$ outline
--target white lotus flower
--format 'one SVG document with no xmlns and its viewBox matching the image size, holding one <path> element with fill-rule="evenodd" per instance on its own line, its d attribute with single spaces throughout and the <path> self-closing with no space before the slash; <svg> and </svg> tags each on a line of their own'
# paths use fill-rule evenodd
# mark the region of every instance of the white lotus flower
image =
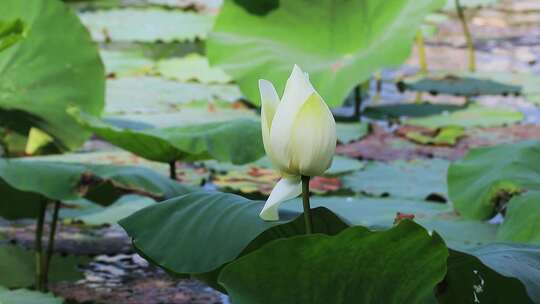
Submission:
<svg viewBox="0 0 540 304">
<path fill-rule="evenodd" d="M 301 192 L 301 176 L 314 176 L 323 174 L 331 165 L 336 146 L 336 129 L 334 117 L 325 102 L 312 86 L 307 75 L 299 67 L 295 65 L 286 85 L 281 101 L 272 83 L 266 80 L 259 80 L 262 109 L 261 115 L 262 133 L 265 150 L 275 168 L 281 173 L 282 178 L 275 186 L 260 215 L 263 220 L 271 221 L 278 220 L 278 206 L 284 201 L 298 196 Z"/>
</svg>

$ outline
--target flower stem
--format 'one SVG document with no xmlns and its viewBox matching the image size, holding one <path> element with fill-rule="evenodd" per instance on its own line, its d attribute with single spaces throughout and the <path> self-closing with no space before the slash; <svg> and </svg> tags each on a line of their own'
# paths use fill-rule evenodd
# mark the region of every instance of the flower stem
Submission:
<svg viewBox="0 0 540 304">
<path fill-rule="evenodd" d="M 475 48 L 471 34 L 465 17 L 463 8 L 460 3 L 460 0 L 455 0 L 455 4 L 457 13 L 461 23 L 465 37 L 468 50 L 469 64 L 469 71 L 471 72 L 475 72 L 476 68 Z"/>
<path fill-rule="evenodd" d="M 173 161 L 169 162 L 169 171 L 170 179 L 175 180 L 177 179 L 176 172 L 176 161 Z"/>
<path fill-rule="evenodd" d="M 312 220 L 311 214 L 310 203 L 309 184 L 310 178 L 309 176 L 305 176 L 301 175 L 302 187 L 303 209 L 304 210 L 305 230 L 306 234 L 310 234 L 313 233 Z"/>
<path fill-rule="evenodd" d="M 60 207 L 60 201 L 54 201 L 54 208 L 49 237 L 48 243 L 47 254 L 45 258 L 45 263 L 43 267 L 43 282 L 42 282 L 44 291 L 47 291 L 48 287 L 48 276 L 51 259 L 54 251 L 54 247 L 55 237 L 58 220 L 58 215 Z"/>
<path fill-rule="evenodd" d="M 47 202 L 45 201 L 40 202 L 40 207 L 36 225 L 35 238 L 35 261 L 36 271 L 35 286 L 36 290 L 41 291 L 43 290 L 42 281 L 43 260 L 42 243 L 42 239 Z"/>
</svg>

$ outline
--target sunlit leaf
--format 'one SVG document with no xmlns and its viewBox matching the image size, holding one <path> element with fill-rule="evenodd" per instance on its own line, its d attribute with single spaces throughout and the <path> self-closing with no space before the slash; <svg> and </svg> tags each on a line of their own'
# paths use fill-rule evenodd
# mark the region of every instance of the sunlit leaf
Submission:
<svg viewBox="0 0 540 304">
<path fill-rule="evenodd" d="M 0 52 L 0 112 L 0 121 L 3 126 L 26 136 L 31 127 L 36 127 L 55 138 L 55 144 L 59 150 L 76 149 L 91 135 L 64 112 L 68 105 L 75 105 L 92 115 L 100 115 L 104 105 L 104 91 L 105 87 L 104 70 L 96 46 L 91 40 L 90 36 L 75 14 L 60 1 L 40 0 L 21 1 L 17 0 L 3 0 L 0 6 L 2 20 L 20 19 L 29 29 L 25 38 L 4 51 Z"/>
<path fill-rule="evenodd" d="M 401 64 L 409 54 L 416 31 L 427 14 L 443 6 L 446 0 L 417 0 L 413 1 L 393 0 L 382 3 L 376 0 L 354 1 L 335 1 L 327 0 L 305 1 L 278 1 L 262 2 L 244 1 L 226 1 L 207 42 L 209 62 L 221 66 L 240 86 L 245 96 L 254 104 L 259 104 L 259 94 L 256 79 L 268 79 L 276 85 L 278 92 L 282 92 L 287 78 L 294 64 L 298 64 L 309 74 L 314 86 L 330 106 L 339 106 L 355 86 L 371 77 L 373 73 L 381 68 Z"/>
<path fill-rule="evenodd" d="M 487 219 L 503 209 L 511 196 L 516 195 L 524 191 L 540 190 L 540 141 L 524 141 L 522 142 L 472 150 L 465 158 L 451 165 L 448 171 L 448 184 L 449 196 L 455 207 L 465 218 Z"/>
</svg>

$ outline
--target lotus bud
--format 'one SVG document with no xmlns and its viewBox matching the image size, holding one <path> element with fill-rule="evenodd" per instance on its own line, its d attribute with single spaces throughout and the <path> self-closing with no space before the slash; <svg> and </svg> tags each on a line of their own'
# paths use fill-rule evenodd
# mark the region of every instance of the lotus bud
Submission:
<svg viewBox="0 0 540 304">
<path fill-rule="evenodd" d="M 278 210 L 279 204 L 286 200 L 296 197 L 301 193 L 301 176 L 313 176 L 322 175 L 331 165 L 336 146 L 336 128 L 334 118 L 330 110 L 322 98 L 315 90 L 309 80 L 308 75 L 295 65 L 286 85 L 284 93 L 280 101 L 277 93 L 271 82 L 264 80 L 259 81 L 262 108 L 261 115 L 262 136 L 265 150 L 274 167 L 280 172 L 282 178 L 275 186 L 260 215 L 262 219 L 269 221 L 278 220 Z"/>
</svg>

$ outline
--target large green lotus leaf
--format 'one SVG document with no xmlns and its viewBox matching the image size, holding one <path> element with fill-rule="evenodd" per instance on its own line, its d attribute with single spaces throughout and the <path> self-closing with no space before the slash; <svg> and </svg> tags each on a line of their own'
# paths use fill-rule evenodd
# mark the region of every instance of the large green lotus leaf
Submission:
<svg viewBox="0 0 540 304">
<path fill-rule="evenodd" d="M 196 53 L 193 53 L 181 58 L 171 58 L 158 61 L 156 67 L 157 71 L 164 77 L 180 81 L 195 81 L 203 83 L 228 83 L 232 81 L 231 77 L 218 67 L 210 67 L 207 58 Z"/>
<path fill-rule="evenodd" d="M 61 211 L 60 217 L 84 223 L 87 225 L 92 225 L 97 226 L 107 224 L 114 224 L 137 211 L 154 204 L 156 201 L 150 198 L 136 195 L 125 195 L 108 207 L 102 207 L 85 200 L 78 200 L 74 202 L 69 202 L 71 208 L 66 208 Z"/>
<path fill-rule="evenodd" d="M 438 128 L 446 126 L 460 126 L 465 128 L 470 127 L 488 127 L 512 124 L 522 121 L 524 117 L 523 113 L 507 107 L 496 107 L 484 106 L 476 104 L 472 104 L 465 109 L 443 114 L 405 120 L 407 124 L 420 126 L 430 128 Z"/>
<path fill-rule="evenodd" d="M 429 92 L 433 94 L 445 94 L 461 96 L 497 95 L 508 95 L 512 94 L 516 95 L 520 94 L 522 90 L 521 86 L 517 86 L 483 78 L 452 75 L 443 75 L 441 76 L 417 76 L 402 80 L 397 85 L 400 90 L 406 90 L 424 92 Z"/>
<path fill-rule="evenodd" d="M 403 161 L 397 161 L 389 163 L 373 162 L 367 164 L 363 170 L 356 171 L 342 178 L 344 188 L 350 189 L 356 192 L 379 196 L 384 195 L 395 197 L 423 200 L 432 198 L 434 195 L 439 199 L 445 200 L 447 196 L 446 189 L 446 178 L 449 162 L 445 160 L 434 159 L 432 160 L 418 160 L 409 162 Z"/>
<path fill-rule="evenodd" d="M 262 78 L 270 80 L 276 85 L 278 92 L 283 92 L 286 80 L 294 64 L 298 64 L 308 73 L 314 86 L 330 106 L 340 106 L 353 88 L 370 77 L 373 73 L 381 68 L 400 64 L 408 57 L 416 31 L 427 14 L 443 6 L 446 0 L 390 0 L 383 3 L 377 0 L 346 1 L 320 0 L 315 1 L 300 0 L 262 3 L 243 1 L 226 1 L 211 33 L 208 40 L 208 56 L 211 63 L 219 65 L 236 80 L 245 96 L 253 103 L 259 104 L 259 93 L 256 80 Z"/>
<path fill-rule="evenodd" d="M 476 248 L 467 252 L 479 258 L 484 264 L 500 274 L 505 276 L 519 279 L 525 286 L 528 294 L 535 304 L 540 302 L 540 246 L 519 244 L 497 243 Z"/>
<path fill-rule="evenodd" d="M 124 9 L 113 9 L 109 10 L 84 12 L 79 14 L 82 21 L 88 28 L 93 38 L 98 41 L 131 42 L 129 41 L 146 42 L 153 42 L 157 41 L 168 42 L 200 39 L 204 39 L 211 28 L 213 23 L 213 18 L 211 15 L 199 14 L 192 12 L 184 12 L 176 10 L 169 10 L 154 8 L 141 9 L 129 8 Z"/>
<path fill-rule="evenodd" d="M 263 202 L 252 201 L 236 195 L 216 192 L 194 192 L 141 210 L 119 222 L 132 238 L 134 247 L 148 260 L 173 273 L 180 274 L 202 274 L 217 270 L 225 264 L 230 262 L 245 252 L 254 250 L 271 240 L 305 233 L 302 212 L 281 212 L 280 221 L 265 222 L 258 216 L 263 206 Z M 348 226 L 330 211 L 324 208 L 313 209 L 314 231 L 327 234 L 336 234 Z"/>
<path fill-rule="evenodd" d="M 465 158 L 452 164 L 448 171 L 448 190 L 450 199 L 459 213 L 468 218 L 487 219 L 494 215 L 507 201 L 511 196 L 527 190 L 540 190 L 540 141 L 525 141 L 521 142 L 471 150 Z"/>
<path fill-rule="evenodd" d="M 56 297 L 50 293 L 45 293 L 28 290 L 26 289 L 10 290 L 0 286 L 0 303 L 3 304 L 60 304 L 64 303 L 63 299 Z"/>
<path fill-rule="evenodd" d="M 518 245 L 492 244 L 465 253 L 460 251 L 450 250 L 450 255 L 448 261 L 448 272 L 444 280 L 437 289 L 439 303 L 447 304 L 460 303 L 492 303 L 496 304 L 511 303 L 536 303 L 540 299 L 539 295 L 540 269 L 539 265 L 540 257 L 538 248 L 525 248 Z"/>
<path fill-rule="evenodd" d="M 97 50 L 88 33 L 75 14 L 59 0 L 3 0 L 0 6 L 2 20 L 21 19 L 29 28 L 25 39 L 0 53 L 0 114 L 2 125 L 26 136 L 31 126 L 37 127 L 56 139 L 55 143 L 59 149 L 76 149 L 91 135 L 64 112 L 68 105 L 75 105 L 92 115 L 100 115 L 104 106 L 104 92 L 105 86 L 104 69 Z"/>
<path fill-rule="evenodd" d="M 18 42 L 25 37 L 27 29 L 26 25 L 19 19 L 11 21 L 4 21 L 0 20 L 0 51 L 4 50 Z"/>
<path fill-rule="evenodd" d="M 31 287 L 35 281 L 35 252 L 31 250 L 27 250 L 17 246 L 11 245 L 0 245 L 0 286 L 4 286 L 10 288 L 18 288 Z M 51 260 L 49 278 L 49 282 L 74 281 L 84 278 L 83 274 L 78 268 L 79 265 L 83 265 L 89 262 L 90 258 L 84 257 L 54 255 Z M 0 297 L 0 303 L 2 303 L 3 298 Z"/>
<path fill-rule="evenodd" d="M 33 156 L 31 160 L 54 161 L 73 163 L 83 163 L 87 164 L 110 165 L 135 166 L 151 169 L 154 172 L 162 175 L 169 176 L 170 172 L 169 165 L 161 162 L 150 161 L 123 150 L 114 148 L 114 149 L 97 150 L 92 152 L 56 154 L 40 156 Z"/>
<path fill-rule="evenodd" d="M 85 113 L 79 113 L 76 108 L 70 111 L 79 122 L 97 135 L 115 145 L 147 159 L 164 162 L 169 162 L 177 160 L 184 160 L 189 161 L 194 160 L 215 159 L 221 161 L 229 161 L 235 164 L 242 164 L 257 160 L 265 154 L 261 136 L 260 123 L 254 120 L 246 119 L 239 119 L 227 121 L 201 124 L 186 125 L 177 127 L 159 128 L 154 128 L 139 130 L 117 128 Z"/>
<path fill-rule="evenodd" d="M 227 121 L 244 118 L 259 120 L 258 116 L 254 111 L 247 109 L 241 109 L 221 108 L 217 107 L 213 108 L 207 104 L 206 108 L 196 107 L 183 107 L 176 109 L 172 109 L 166 112 L 165 109 L 158 109 L 158 112 L 148 112 L 142 113 L 132 112 L 128 109 L 122 113 L 111 114 L 104 117 L 104 120 L 119 127 L 125 127 L 138 129 L 142 129 L 154 127 L 171 127 L 188 124 L 195 124 Z"/>
<path fill-rule="evenodd" d="M 540 245 L 540 191 L 530 191 L 521 195 L 513 197 L 508 203 L 508 206 L 505 214 L 505 218 L 498 231 L 497 238 L 502 241 L 507 241 L 525 243 L 531 243 Z"/>
<path fill-rule="evenodd" d="M 252 253 L 240 258 L 226 266 L 219 277 L 219 281 L 229 293 L 232 302 L 242 304 L 291 303 L 291 299 L 296 303 L 423 303 L 433 297 L 433 290 L 446 274 L 446 262 L 448 255 L 448 250 L 442 239 L 436 234 L 430 235 L 425 229 L 411 221 L 404 221 L 392 229 L 381 232 L 372 232 L 363 227 L 351 227 L 334 236 L 318 234 L 277 240 Z"/>
<path fill-rule="evenodd" d="M 131 193 L 143 195 L 158 200 L 162 200 L 193 191 L 193 188 L 178 183 L 147 168 L 130 166 L 97 165 L 16 159 L 0 159 L 0 189 L 4 197 L 0 206 L 0 214 L 9 219 L 29 217 L 35 217 L 38 213 L 39 202 L 46 199 L 57 200 L 72 200 L 84 197 L 98 204 L 109 205 L 125 194 Z"/>
<path fill-rule="evenodd" d="M 392 228 L 397 213 L 415 215 L 414 220 L 428 229 L 438 232 L 449 246 L 453 248 L 467 249 L 495 241 L 497 226 L 485 222 L 466 220 L 462 219 L 453 212 L 451 206 L 445 204 L 399 198 L 344 197 L 340 196 L 314 196 L 311 203 L 311 207 L 326 207 L 353 225 L 358 225 L 377 230 Z M 303 206 L 300 198 L 283 203 L 282 210 L 300 212 Z"/>
<path fill-rule="evenodd" d="M 196 101 L 227 101 L 232 102 L 237 100 L 242 96 L 237 86 L 229 84 L 217 84 L 183 83 L 156 77 L 147 77 L 126 77 L 107 81 L 107 103 L 105 111 L 109 114 L 120 113 L 166 113 L 172 111 L 185 104 Z"/>
</svg>

